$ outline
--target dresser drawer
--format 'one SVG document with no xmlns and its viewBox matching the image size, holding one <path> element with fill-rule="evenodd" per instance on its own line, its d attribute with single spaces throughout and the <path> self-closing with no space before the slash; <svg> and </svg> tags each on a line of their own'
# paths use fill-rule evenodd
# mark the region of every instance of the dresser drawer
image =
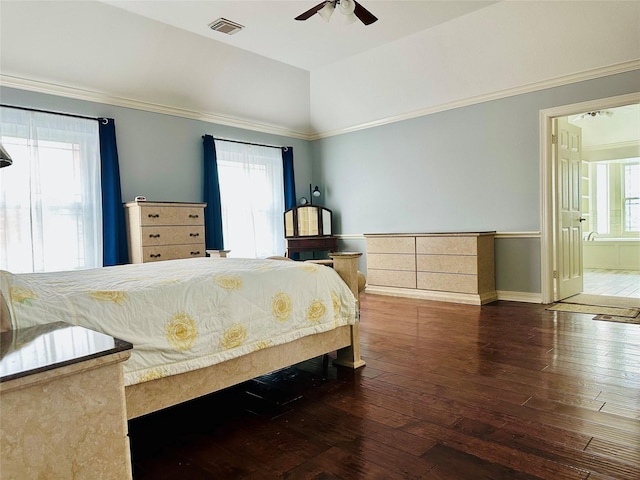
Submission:
<svg viewBox="0 0 640 480">
<path fill-rule="evenodd" d="M 415 254 L 415 237 L 382 237 L 378 238 L 374 237 L 366 237 L 366 243 L 367 253 L 392 253 Z"/>
<path fill-rule="evenodd" d="M 372 269 L 367 269 L 367 283 L 371 285 L 397 287 L 412 288 L 416 288 L 416 276 L 415 271 L 380 270 Z"/>
<path fill-rule="evenodd" d="M 415 255 L 411 254 L 374 254 L 367 254 L 367 268 L 376 269 L 411 271 L 415 271 L 416 266 L 415 263 Z"/>
<path fill-rule="evenodd" d="M 204 208 L 196 207 L 151 206 L 151 205 L 140 205 L 140 224 L 143 226 L 166 225 L 204 225 Z"/>
<path fill-rule="evenodd" d="M 476 256 L 464 255 L 417 255 L 417 270 L 425 272 L 476 274 L 478 273 L 478 259 Z"/>
<path fill-rule="evenodd" d="M 454 255 L 477 255 L 477 237 L 450 236 L 434 237 L 416 237 L 416 252 L 419 254 L 431 254 Z"/>
<path fill-rule="evenodd" d="M 204 225 L 196 225 L 192 226 L 145 226 L 141 228 L 142 246 L 166 245 L 187 244 L 192 244 L 196 242 L 203 242 L 205 237 L 204 229 Z"/>
<path fill-rule="evenodd" d="M 419 289 L 452 292 L 474 294 L 478 294 L 478 278 L 476 275 L 454 274 L 441 273 L 417 272 L 417 288 Z"/>
<path fill-rule="evenodd" d="M 148 262 L 168 260 L 200 257 L 204 257 L 206 253 L 204 243 L 196 243 L 198 244 L 180 245 L 150 246 L 142 248 L 143 257 L 142 258 L 142 262 Z"/>
</svg>

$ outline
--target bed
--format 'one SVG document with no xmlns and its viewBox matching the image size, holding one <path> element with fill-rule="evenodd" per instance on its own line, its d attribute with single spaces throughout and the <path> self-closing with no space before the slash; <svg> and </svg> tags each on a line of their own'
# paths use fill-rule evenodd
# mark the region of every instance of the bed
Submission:
<svg viewBox="0 0 640 480">
<path fill-rule="evenodd" d="M 334 351 L 338 352 L 335 364 L 356 369 L 364 365 L 359 353 L 357 253 L 332 254 L 333 268 L 312 263 L 265 259 L 199 258 L 140 264 L 79 271 L 42 274 L 14 274 L 0 270 L 0 324 L 4 330 L 62 321 L 92 329 L 132 343 L 134 347 L 130 359 L 124 363 L 124 382 L 127 418 L 133 418 L 207 394 L 293 364 Z"/>
</svg>

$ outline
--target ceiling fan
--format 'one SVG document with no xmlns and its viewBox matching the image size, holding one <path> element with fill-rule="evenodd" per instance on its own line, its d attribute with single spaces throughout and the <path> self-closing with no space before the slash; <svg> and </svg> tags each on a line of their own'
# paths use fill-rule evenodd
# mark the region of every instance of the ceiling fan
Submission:
<svg viewBox="0 0 640 480">
<path fill-rule="evenodd" d="M 344 18 L 347 23 L 351 23 L 358 19 L 365 25 L 369 25 L 379 20 L 374 15 L 354 0 L 330 0 L 324 1 L 296 17 L 295 20 L 303 21 L 318 13 L 327 23 L 333 13 L 337 9 L 346 16 Z"/>
</svg>

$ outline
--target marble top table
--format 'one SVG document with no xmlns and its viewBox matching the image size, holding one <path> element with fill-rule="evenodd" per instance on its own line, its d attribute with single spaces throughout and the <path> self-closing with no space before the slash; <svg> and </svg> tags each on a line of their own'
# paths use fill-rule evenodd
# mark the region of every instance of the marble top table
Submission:
<svg viewBox="0 0 640 480">
<path fill-rule="evenodd" d="M 0 461 L 3 478 L 71 478 L 82 479 L 104 478 L 131 479 L 132 475 L 122 365 L 130 356 L 131 344 L 83 327 L 58 322 L 0 333 L 0 428 Z"/>
<path fill-rule="evenodd" d="M 131 349 L 131 344 L 99 332 L 61 322 L 56 322 L 37 326 L 0 333 L 0 382 L 6 382 L 23 377 L 86 361 L 92 359 Z"/>
</svg>

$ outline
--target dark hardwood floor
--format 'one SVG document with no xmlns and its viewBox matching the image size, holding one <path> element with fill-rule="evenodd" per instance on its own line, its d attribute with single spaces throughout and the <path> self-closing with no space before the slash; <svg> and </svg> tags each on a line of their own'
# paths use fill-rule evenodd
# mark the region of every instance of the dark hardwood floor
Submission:
<svg viewBox="0 0 640 480">
<path fill-rule="evenodd" d="M 218 393 L 129 422 L 135 479 L 396 479 L 640 479 L 640 326 L 592 320 L 593 315 L 546 311 L 544 306 L 500 301 L 481 307 L 368 295 L 363 297 L 361 313 L 362 351 L 368 366 L 355 373 L 324 365 L 321 357 Z"/>
</svg>

